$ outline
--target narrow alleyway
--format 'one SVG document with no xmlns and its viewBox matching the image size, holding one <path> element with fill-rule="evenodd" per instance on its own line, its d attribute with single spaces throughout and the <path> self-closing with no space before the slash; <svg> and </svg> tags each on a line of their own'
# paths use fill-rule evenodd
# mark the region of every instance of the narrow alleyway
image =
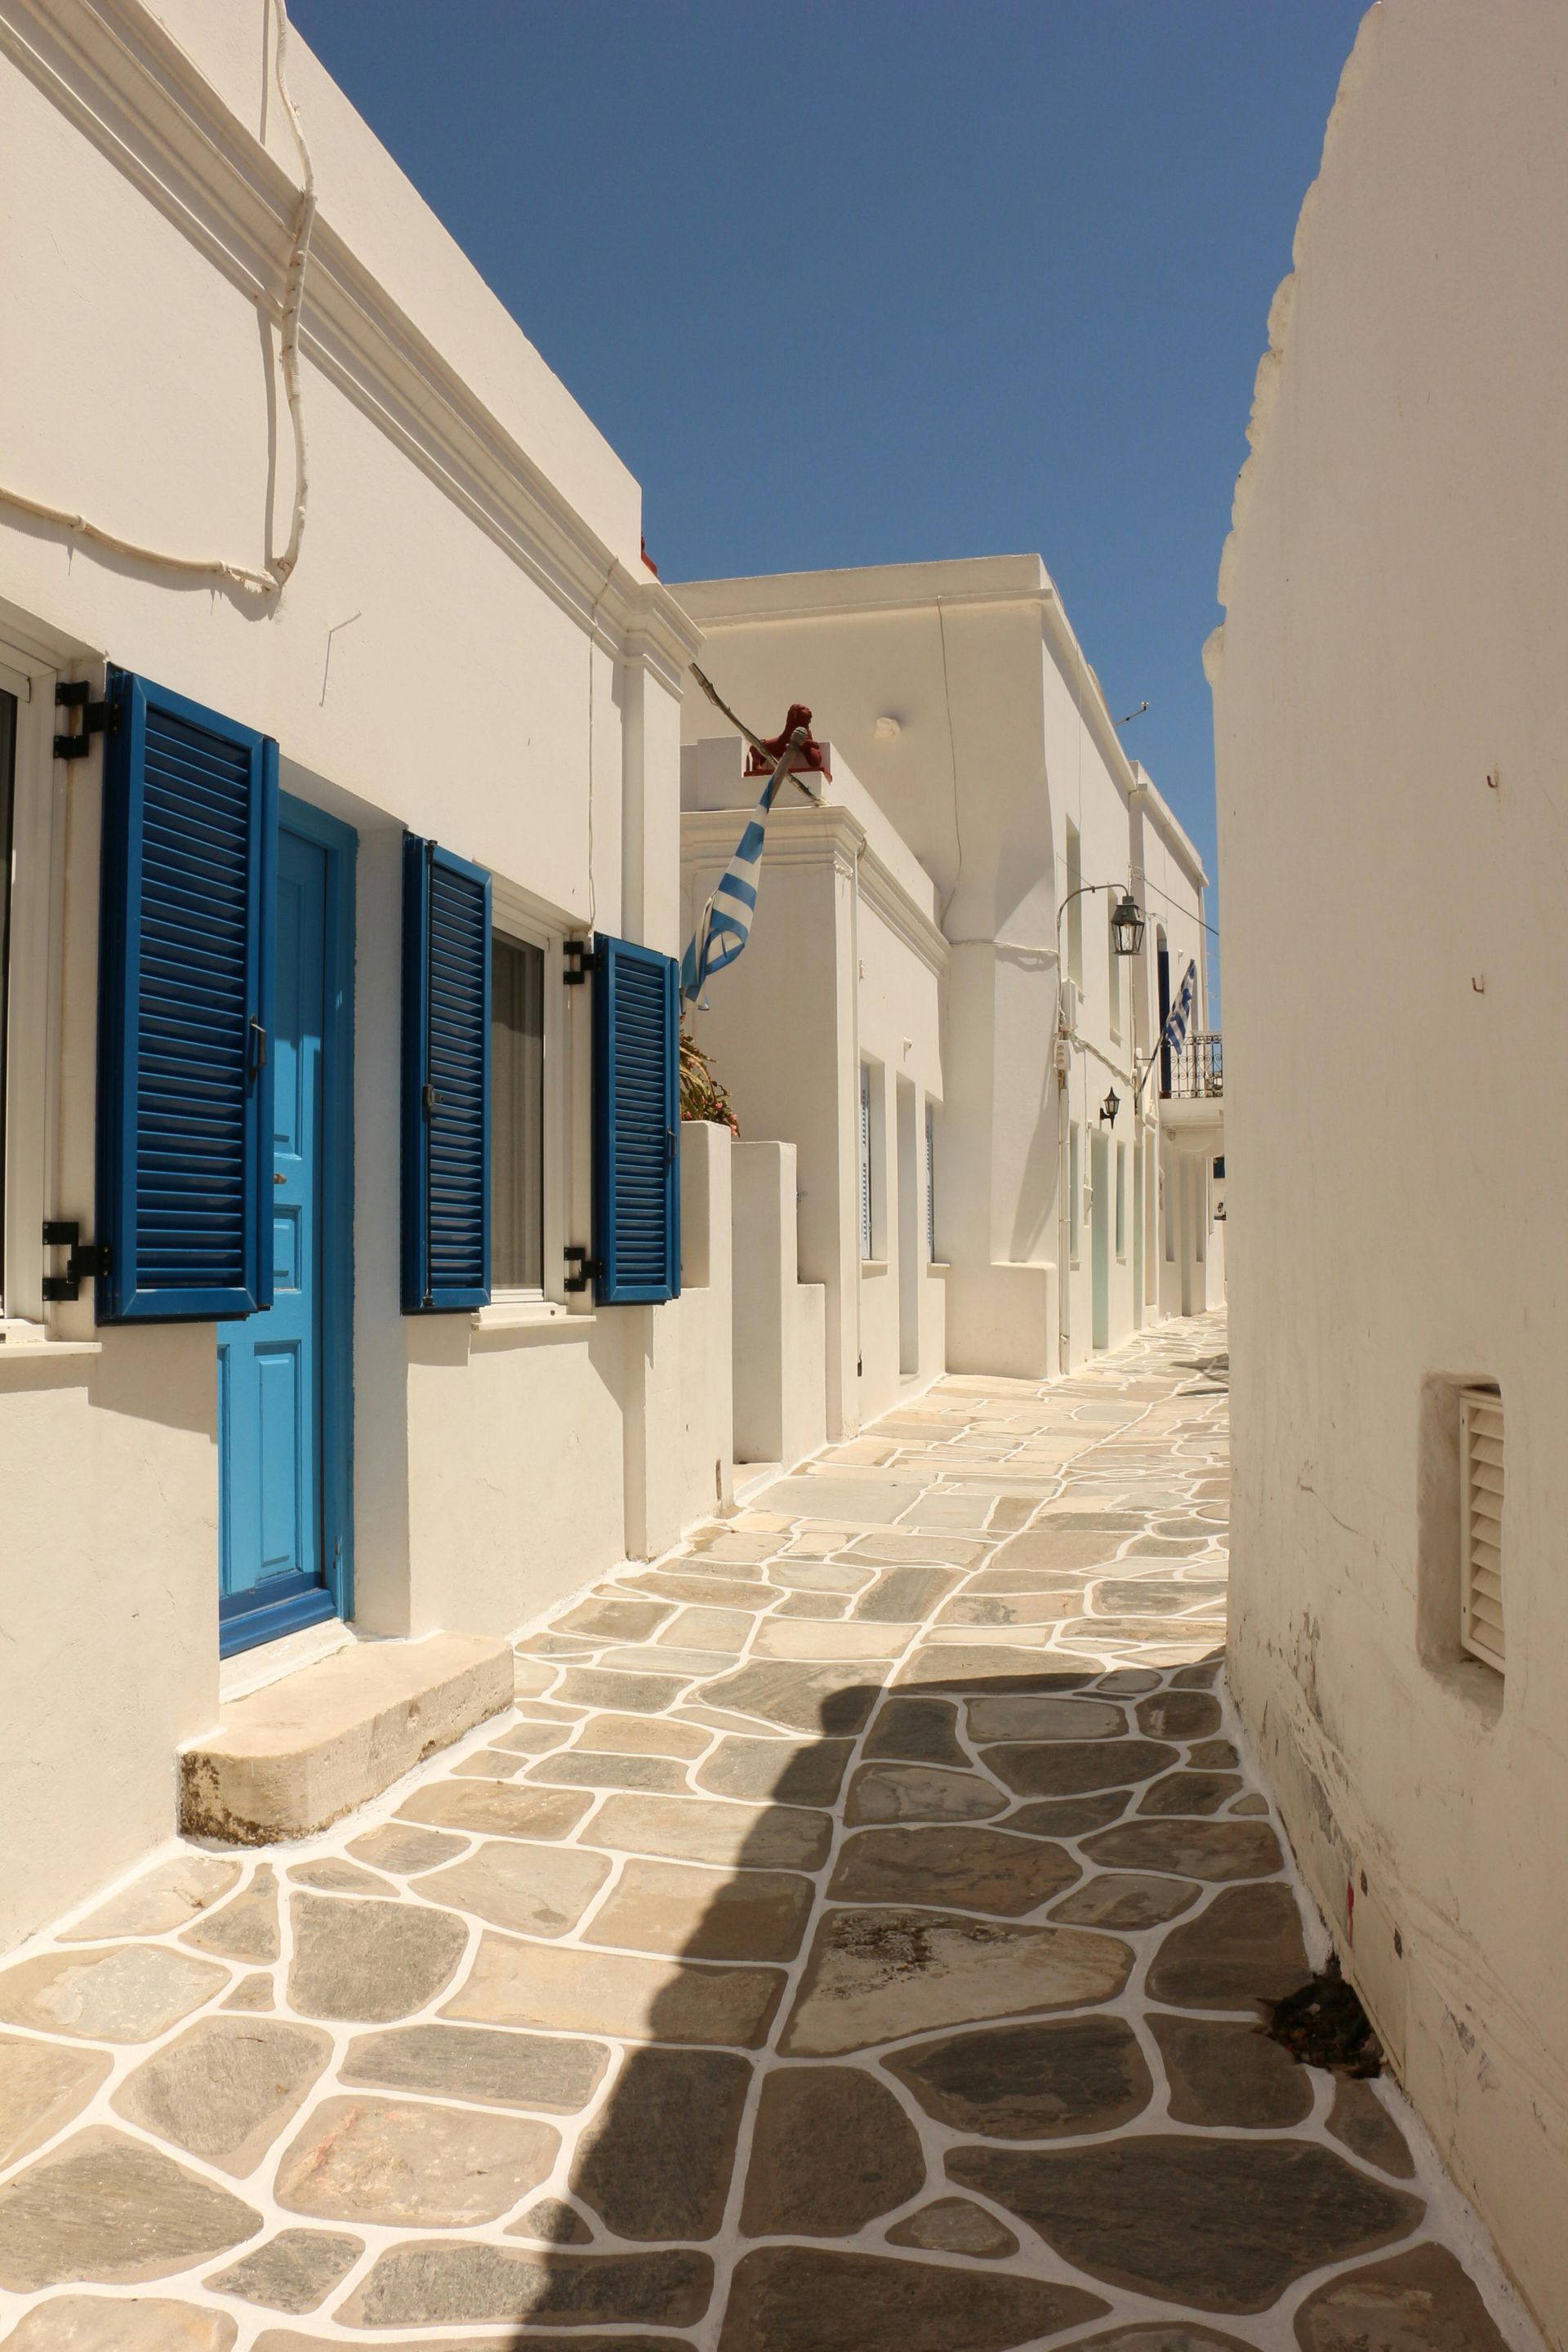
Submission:
<svg viewBox="0 0 1568 2352">
<path fill-rule="evenodd" d="M 1065 1384 L 951 1378 L 654 1569 L 626 1567 L 520 1643 L 517 1709 L 309 1845 L 242 1857 L 186 1849 L 0 1969 L 0 2342 L 17 2352 L 285 2352 L 366 2341 L 466 2352 L 520 2342 L 611 2352 L 983 2352 L 1080 2342 L 1123 2352 L 1494 2352 L 1501 2345 L 1380 2089 L 1300 2068 L 1258 2031 L 1256 2005 L 1309 1973 L 1296 1898 L 1265 1794 L 1247 1781 L 1218 1686 L 1227 1497 L 1224 1328 L 1214 1318 L 1166 1327 Z"/>
</svg>

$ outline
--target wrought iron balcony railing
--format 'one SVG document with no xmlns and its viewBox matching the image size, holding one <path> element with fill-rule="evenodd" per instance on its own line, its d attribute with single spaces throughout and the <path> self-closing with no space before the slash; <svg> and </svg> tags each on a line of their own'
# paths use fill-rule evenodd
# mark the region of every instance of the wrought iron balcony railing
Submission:
<svg viewBox="0 0 1568 2352">
<path fill-rule="evenodd" d="M 1180 1049 L 1161 1049 L 1160 1090 L 1163 1097 L 1183 1099 L 1220 1097 L 1224 1095 L 1222 1033 L 1192 1033 Z"/>
</svg>

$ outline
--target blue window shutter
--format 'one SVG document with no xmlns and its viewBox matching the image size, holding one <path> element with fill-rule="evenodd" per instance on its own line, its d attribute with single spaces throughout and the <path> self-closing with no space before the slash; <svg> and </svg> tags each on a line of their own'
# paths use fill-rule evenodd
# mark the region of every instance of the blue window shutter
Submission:
<svg viewBox="0 0 1568 2352">
<path fill-rule="evenodd" d="M 97 1285 L 100 1321 L 206 1320 L 245 1316 L 271 1304 L 272 1095 L 269 1059 L 277 828 L 277 743 L 143 678 L 111 668 L 108 676 L 100 914 L 98 1236 L 110 1249 L 110 1271 Z"/>
<path fill-rule="evenodd" d="M 472 1310 L 489 1299 L 489 1094 L 491 889 L 489 874 L 426 840 L 406 835 L 404 880 L 403 1303 L 405 1313 Z"/>
<path fill-rule="evenodd" d="M 679 966 L 672 958 L 601 933 L 594 942 L 599 958 L 594 998 L 594 1182 L 595 1254 L 599 1265 L 595 1296 L 604 1303 L 660 1303 L 680 1294 L 679 1029 Z"/>
</svg>

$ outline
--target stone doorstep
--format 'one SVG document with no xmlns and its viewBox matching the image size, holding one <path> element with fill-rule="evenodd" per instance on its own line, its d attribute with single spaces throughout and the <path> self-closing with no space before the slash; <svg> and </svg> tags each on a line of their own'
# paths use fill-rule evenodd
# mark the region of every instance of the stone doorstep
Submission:
<svg viewBox="0 0 1568 2352">
<path fill-rule="evenodd" d="M 496 1637 L 442 1632 L 416 1641 L 354 1643 L 227 1704 L 219 1728 L 180 1752 L 180 1828 L 184 1834 L 251 1846 L 317 1832 L 376 1796 L 426 1758 L 453 1743 L 473 1726 L 512 1705 L 514 1660 L 509 1642 Z"/>
</svg>

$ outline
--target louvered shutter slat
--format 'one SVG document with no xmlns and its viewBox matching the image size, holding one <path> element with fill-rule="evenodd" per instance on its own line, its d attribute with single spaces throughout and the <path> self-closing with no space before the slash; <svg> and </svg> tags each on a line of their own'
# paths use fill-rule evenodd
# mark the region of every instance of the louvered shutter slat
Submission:
<svg viewBox="0 0 1568 2352">
<path fill-rule="evenodd" d="M 257 1050 L 257 1028 L 270 1031 L 270 955 L 277 829 L 277 746 L 260 734 L 128 673 L 110 670 L 107 695 L 112 719 L 106 740 L 100 961 L 99 1238 L 109 1245 L 110 1271 L 98 1286 L 101 1320 L 227 1319 L 270 1304 L 271 1069 Z"/>
<path fill-rule="evenodd" d="M 1467 1391 L 1460 1397 L 1461 1546 L 1461 1640 L 1465 1650 L 1501 1672 L 1505 1664 L 1504 1555 L 1503 1549 L 1504 1423 L 1500 1399 L 1492 1391 Z"/>
<path fill-rule="evenodd" d="M 595 1254 L 598 1261 L 597 1297 L 605 1303 L 659 1303 L 679 1293 L 679 1038 L 678 967 L 670 958 L 630 942 L 600 934 L 595 943 L 599 961 L 595 985 Z"/>
<path fill-rule="evenodd" d="M 409 1312 L 471 1310 L 489 1298 L 489 1164 L 490 881 L 488 874 L 432 843 L 408 836 L 405 847 L 404 1307 Z"/>
</svg>

